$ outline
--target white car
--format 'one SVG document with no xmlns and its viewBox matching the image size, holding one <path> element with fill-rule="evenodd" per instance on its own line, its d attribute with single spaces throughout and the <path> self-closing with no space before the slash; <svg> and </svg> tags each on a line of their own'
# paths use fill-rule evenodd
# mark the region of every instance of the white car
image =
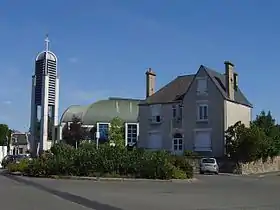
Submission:
<svg viewBox="0 0 280 210">
<path fill-rule="evenodd" d="M 209 173 L 213 173 L 218 174 L 219 172 L 219 167 L 215 158 L 202 158 L 200 161 L 200 170 L 199 168 L 200 174 Z"/>
</svg>

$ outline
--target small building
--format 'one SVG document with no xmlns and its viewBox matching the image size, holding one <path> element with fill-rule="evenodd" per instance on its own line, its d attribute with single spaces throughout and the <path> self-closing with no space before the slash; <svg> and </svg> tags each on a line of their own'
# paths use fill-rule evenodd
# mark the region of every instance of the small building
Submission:
<svg viewBox="0 0 280 210">
<path fill-rule="evenodd" d="M 11 138 L 10 147 L 10 151 L 7 153 L 15 155 L 20 154 L 25 154 L 29 152 L 30 152 L 30 134 L 28 133 L 22 133 L 17 131 L 17 132 L 12 133 Z"/>
<path fill-rule="evenodd" d="M 225 72 L 221 73 L 205 66 L 201 65 L 195 74 L 179 76 L 157 91 L 155 91 L 155 82 L 156 74 L 150 69 L 146 72 L 147 90 L 146 100 L 142 101 L 139 105 L 139 118 L 140 132 L 138 146 L 150 149 L 164 149 L 172 152 L 176 154 L 183 154 L 184 150 L 194 151 L 202 155 L 217 156 L 223 156 L 225 153 L 225 132 L 228 127 L 240 121 L 249 127 L 252 115 L 252 105 L 242 91 L 238 81 L 238 75 L 234 68 L 233 64 L 229 62 L 225 62 Z"/>
<path fill-rule="evenodd" d="M 77 105 L 73 105 L 67 108 L 62 115 L 60 123 L 62 128 L 67 124 L 65 123 L 71 123 L 73 117 L 79 118 L 82 124 L 82 126 L 88 129 L 88 131 L 93 130 L 96 135 L 97 131 L 99 134 L 99 141 L 108 141 L 108 133 L 111 120 L 117 117 L 121 118 L 124 122 L 125 130 L 125 143 L 130 145 L 136 143 L 138 140 L 139 131 L 138 116 L 138 105 L 141 100 L 137 99 L 117 98 L 112 97 L 106 100 L 102 100 L 98 101 L 86 106 Z M 95 134 L 90 138 L 95 140 Z"/>
</svg>

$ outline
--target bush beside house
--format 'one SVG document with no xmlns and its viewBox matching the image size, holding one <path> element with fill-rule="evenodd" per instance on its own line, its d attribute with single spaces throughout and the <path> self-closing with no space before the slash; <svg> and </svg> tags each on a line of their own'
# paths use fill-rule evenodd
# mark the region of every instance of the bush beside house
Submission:
<svg viewBox="0 0 280 210">
<path fill-rule="evenodd" d="M 101 145 L 98 149 L 92 144 L 87 143 L 81 144 L 78 149 L 62 143 L 54 145 L 51 149 L 51 153 L 47 153 L 31 161 L 27 162 L 25 161 L 18 164 L 12 164 L 8 166 L 8 170 L 11 172 L 19 171 L 29 176 L 40 177 L 40 176 L 47 177 L 54 175 L 63 176 L 83 176 L 106 177 L 121 177 L 136 178 L 159 179 L 185 179 L 194 177 L 192 168 L 185 158 L 173 156 L 164 151 L 159 151 L 155 152 L 136 149 L 130 150 L 120 147 L 113 147 L 108 144 Z"/>
<path fill-rule="evenodd" d="M 19 171 L 29 176 L 41 177 L 39 176 L 48 177 L 53 175 L 64 176 L 87 176 L 102 177 L 106 176 L 115 177 L 144 178 L 151 179 L 184 179 L 193 177 L 193 169 L 186 159 L 182 158 L 178 159 L 167 152 L 163 151 L 147 151 L 140 149 L 125 147 L 124 134 L 123 128 L 124 124 L 120 118 L 115 118 L 110 122 L 109 141 L 103 144 L 99 144 L 98 149 L 94 143 L 82 143 L 84 133 L 81 122 L 78 118 L 74 118 L 72 124 L 64 130 L 64 143 L 57 144 L 52 147 L 50 152 L 45 153 L 39 157 L 28 162 L 24 161 L 17 164 L 10 164 L 7 169 L 11 172 Z M 115 146 L 110 146 L 113 142 Z"/>
</svg>

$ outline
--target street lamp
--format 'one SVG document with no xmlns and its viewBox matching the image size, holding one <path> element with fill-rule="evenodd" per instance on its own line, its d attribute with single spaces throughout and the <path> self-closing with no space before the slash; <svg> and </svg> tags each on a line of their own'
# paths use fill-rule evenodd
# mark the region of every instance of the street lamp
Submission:
<svg viewBox="0 0 280 210">
<path fill-rule="evenodd" d="M 99 145 L 100 133 L 98 130 L 96 133 L 96 147 L 98 150 Z"/>
</svg>

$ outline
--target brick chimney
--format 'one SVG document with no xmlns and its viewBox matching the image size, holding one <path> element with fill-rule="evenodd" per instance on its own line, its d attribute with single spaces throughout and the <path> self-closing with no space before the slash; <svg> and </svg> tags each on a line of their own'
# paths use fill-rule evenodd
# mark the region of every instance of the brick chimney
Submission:
<svg viewBox="0 0 280 210">
<path fill-rule="evenodd" d="M 156 74 L 151 70 L 153 69 L 149 68 L 148 69 L 146 72 L 146 98 L 147 98 L 155 93 L 155 82 Z"/>
<path fill-rule="evenodd" d="M 224 62 L 225 66 L 225 77 L 226 89 L 228 97 L 230 100 L 234 100 L 235 89 L 237 89 L 237 75 L 238 74 L 234 73 L 234 63 L 233 65 L 230 61 L 226 61 Z"/>
</svg>

